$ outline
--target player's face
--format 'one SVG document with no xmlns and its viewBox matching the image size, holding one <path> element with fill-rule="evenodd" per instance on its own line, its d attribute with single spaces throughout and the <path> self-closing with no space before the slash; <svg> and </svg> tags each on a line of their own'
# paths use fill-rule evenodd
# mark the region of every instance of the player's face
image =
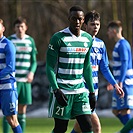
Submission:
<svg viewBox="0 0 133 133">
<path fill-rule="evenodd" d="M 98 34 L 100 27 L 100 21 L 98 20 L 94 20 L 96 21 L 89 21 L 87 22 L 89 23 L 85 24 L 85 28 L 86 32 L 87 32 L 93 36 L 96 36 Z"/>
<path fill-rule="evenodd" d="M 20 23 L 22 24 L 16 24 L 15 27 L 15 31 L 18 37 L 20 37 L 20 38 L 24 36 L 26 31 L 27 31 L 27 27 L 25 23 Z"/>
<path fill-rule="evenodd" d="M 114 33 L 115 35 L 114 29 L 110 28 L 108 28 L 107 33 L 107 34 L 109 38 L 109 39 L 113 39 L 114 37 Z"/>
<path fill-rule="evenodd" d="M 0 39 L 3 35 L 3 33 L 5 29 L 3 25 L 0 23 Z"/>
<path fill-rule="evenodd" d="M 84 24 L 84 13 L 81 11 L 72 11 L 69 16 L 70 27 L 69 25 L 69 27 L 72 33 L 77 36 L 78 34 L 79 36 L 80 30 L 81 29 L 83 22 Z"/>
</svg>

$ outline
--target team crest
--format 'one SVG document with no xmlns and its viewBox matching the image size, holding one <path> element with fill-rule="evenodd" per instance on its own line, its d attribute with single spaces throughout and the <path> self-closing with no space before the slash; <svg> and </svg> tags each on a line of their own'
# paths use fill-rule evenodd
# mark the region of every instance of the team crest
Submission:
<svg viewBox="0 0 133 133">
<path fill-rule="evenodd" d="M 95 53 L 98 53 L 99 49 L 98 48 L 94 48 Z"/>
<path fill-rule="evenodd" d="M 85 41 L 84 46 L 87 47 L 88 47 L 88 45 Z"/>
</svg>

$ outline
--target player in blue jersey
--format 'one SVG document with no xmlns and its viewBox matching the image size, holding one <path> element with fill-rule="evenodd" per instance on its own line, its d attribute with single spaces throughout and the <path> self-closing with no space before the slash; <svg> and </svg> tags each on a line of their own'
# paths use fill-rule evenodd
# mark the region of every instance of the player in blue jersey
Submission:
<svg viewBox="0 0 133 133">
<path fill-rule="evenodd" d="M 12 41 L 15 46 L 16 50 L 16 62 L 15 66 L 16 70 L 15 74 L 17 86 L 18 98 L 18 120 L 21 126 L 23 133 L 25 132 L 26 126 L 26 114 L 27 106 L 31 104 L 32 104 L 32 91 L 31 84 L 34 78 L 34 74 L 36 70 L 37 65 L 36 58 L 36 54 L 37 52 L 34 40 L 31 36 L 27 35 L 26 32 L 28 28 L 26 19 L 20 16 L 14 22 L 14 31 L 16 32 L 7 38 Z M 3 120 L 3 133 L 9 133 L 9 130 L 10 128 L 4 117 Z"/>
<path fill-rule="evenodd" d="M 85 15 L 85 19 L 84 23 L 85 23 L 84 25 L 87 32 L 92 35 L 93 39 L 93 44 L 92 46 L 90 56 L 91 54 L 91 61 L 92 71 L 93 83 L 95 91 L 95 95 L 97 98 L 98 94 L 98 75 L 99 69 L 101 72 L 108 81 L 114 86 L 115 86 L 116 90 L 121 92 L 121 97 L 125 96 L 122 90 L 118 85 L 115 80 L 111 72 L 110 71 L 108 64 L 109 64 L 106 49 L 104 42 L 100 39 L 95 36 L 98 34 L 100 27 L 100 14 L 94 10 L 90 12 L 89 12 Z M 95 111 L 93 111 L 91 117 L 93 128 L 94 133 L 101 133 L 101 125 L 98 117 Z M 76 122 L 75 126 L 72 132 L 70 133 L 80 133 L 80 129 L 77 122 Z"/>
<path fill-rule="evenodd" d="M 18 96 L 16 87 L 15 72 L 15 48 L 12 42 L 7 39 L 3 34 L 3 33 L 5 30 L 5 29 L 2 18 L 1 20 L 0 18 L 0 102 L 1 108 L 3 113 L 6 118 L 7 121 L 10 125 L 11 126 L 14 133 L 22 133 L 22 130 L 20 126 L 17 118 L 18 102 Z"/>
<path fill-rule="evenodd" d="M 112 21 L 107 25 L 108 30 L 107 32 L 109 39 L 113 39 L 116 43 L 114 47 L 114 49 L 112 53 L 113 59 L 113 66 L 112 68 L 114 76 L 117 82 L 123 90 L 125 93 L 125 97 L 120 99 L 116 94 L 116 92 L 115 90 L 113 91 L 112 102 L 112 111 L 115 116 L 120 120 L 123 125 L 124 125 L 128 122 L 127 121 L 131 119 L 131 115 L 130 113 L 133 108 L 133 76 L 132 61 L 131 48 L 129 43 L 122 35 L 122 25 L 120 21 L 118 20 L 116 21 Z"/>
</svg>

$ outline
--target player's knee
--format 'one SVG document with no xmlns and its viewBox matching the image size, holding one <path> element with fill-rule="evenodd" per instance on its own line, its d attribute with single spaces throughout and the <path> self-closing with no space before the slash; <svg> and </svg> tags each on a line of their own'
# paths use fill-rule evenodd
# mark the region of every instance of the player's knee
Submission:
<svg viewBox="0 0 133 133">
<path fill-rule="evenodd" d="M 55 126 L 53 131 L 55 132 L 53 133 L 65 133 L 67 130 L 68 120 L 62 120 L 55 118 Z"/>
<path fill-rule="evenodd" d="M 96 133 L 101 133 L 101 127 L 99 126 L 93 126 L 93 131 Z"/>
<path fill-rule="evenodd" d="M 78 122 L 83 133 L 84 132 L 91 132 L 92 130 L 92 126 L 91 119 L 90 115 L 84 115 L 77 117 Z"/>
</svg>

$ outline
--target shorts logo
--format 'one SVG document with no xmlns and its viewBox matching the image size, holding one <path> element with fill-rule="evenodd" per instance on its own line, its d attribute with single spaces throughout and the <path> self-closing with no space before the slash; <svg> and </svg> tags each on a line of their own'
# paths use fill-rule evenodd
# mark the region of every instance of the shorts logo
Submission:
<svg viewBox="0 0 133 133">
<path fill-rule="evenodd" d="M 90 105 L 88 104 L 84 104 L 82 107 L 82 111 L 85 112 L 90 110 Z"/>
</svg>

